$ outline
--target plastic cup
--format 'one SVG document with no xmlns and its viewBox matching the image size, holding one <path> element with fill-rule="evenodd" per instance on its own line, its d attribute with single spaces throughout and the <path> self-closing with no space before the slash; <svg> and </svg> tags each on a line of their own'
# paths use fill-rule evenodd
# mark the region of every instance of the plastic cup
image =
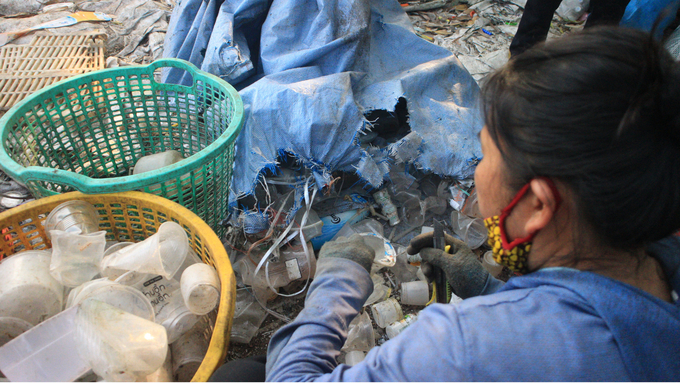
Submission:
<svg viewBox="0 0 680 383">
<path fill-rule="evenodd" d="M 54 208 L 47 217 L 44 225 L 46 234 L 51 239 L 51 230 L 58 230 L 70 233 L 82 234 L 93 233 L 99 231 L 99 226 L 100 218 L 98 213 L 94 206 L 84 201 L 78 200 L 73 200 L 61 204 Z"/>
<path fill-rule="evenodd" d="M 193 328 L 183 335 L 176 341 L 171 344 L 172 362 L 172 371 L 176 381 L 181 382 L 186 382 L 191 381 L 207 353 L 210 341 L 209 324 L 207 318 L 202 318 Z"/>
<path fill-rule="evenodd" d="M 375 339 L 373 326 L 368 312 L 364 311 L 363 313 L 355 317 L 349 325 L 347 338 L 341 350 L 345 352 L 354 351 L 362 351 L 367 352 L 375 346 Z"/>
<path fill-rule="evenodd" d="M 485 243 L 487 239 L 487 230 L 481 218 L 473 218 L 454 210 L 451 214 L 452 229 L 470 248 L 475 249 L 479 247 Z"/>
<path fill-rule="evenodd" d="M 70 287 L 76 287 L 90 280 L 100 272 L 100 264 L 102 260 L 106 243 L 105 235 L 107 231 L 100 231 L 95 233 L 79 234 L 55 230 L 51 231 L 53 248 L 50 266 L 50 271 L 53 277 L 59 281 L 65 286 Z"/>
<path fill-rule="evenodd" d="M 77 351 L 81 358 L 92 368 L 95 373 L 108 381 L 133 381 L 144 377 L 158 370 L 163 364 L 167 356 L 168 346 L 166 331 L 162 326 L 100 301 L 93 299 L 87 299 L 79 305 L 75 320 L 77 330 L 75 338 Z"/>
<path fill-rule="evenodd" d="M 138 380 L 138 382 L 142 381 L 149 382 L 171 382 L 175 381 L 173 377 L 172 366 L 172 353 L 169 349 L 164 362 L 162 366 L 152 374 L 146 376 L 144 379 Z"/>
<path fill-rule="evenodd" d="M 424 306 L 429 302 L 429 284 L 425 281 L 417 280 L 419 281 L 406 282 L 401 284 L 401 304 L 409 305 Z"/>
<path fill-rule="evenodd" d="M 487 251 L 484 255 L 482 265 L 493 277 L 497 277 L 503 269 L 503 266 L 499 264 L 494 260 L 492 251 Z"/>
<path fill-rule="evenodd" d="M 110 279 L 111 280 L 115 280 L 124 274 L 128 272 L 128 270 L 124 270 L 108 267 L 101 269 L 101 275 Z M 123 248 L 134 244 L 134 242 L 119 242 L 112 245 L 105 249 L 103 256 L 105 258 Z"/>
<path fill-rule="evenodd" d="M 153 154 L 142 157 L 137 161 L 133 169 L 133 174 L 139 174 L 163 168 L 163 167 L 171 165 L 184 159 L 183 155 L 179 152 L 175 150 L 170 150 Z"/>
<path fill-rule="evenodd" d="M 403 319 L 403 313 L 401 307 L 397 301 L 393 298 L 388 298 L 387 300 L 383 301 L 371 306 L 371 310 L 375 321 L 377 325 L 381 328 L 385 328 L 390 324 Z"/>
<path fill-rule="evenodd" d="M 182 296 L 187 307 L 191 312 L 197 315 L 203 315 L 207 314 L 215 308 L 219 304 L 220 290 L 220 281 L 216 270 L 210 265 L 203 263 L 197 263 L 188 267 L 181 275 L 180 285 Z"/>
<path fill-rule="evenodd" d="M 157 233 L 140 242 L 122 248 L 104 258 L 101 263 L 101 269 L 109 268 L 140 272 L 148 274 L 161 275 L 169 279 L 173 277 L 185 261 L 189 248 L 188 238 L 183 228 L 175 222 L 165 222 L 159 226 Z"/>
<path fill-rule="evenodd" d="M 0 316 L 19 318 L 35 325 L 60 312 L 62 308 L 64 296 L 64 288 L 50 273 L 49 267 L 50 263 L 50 257 L 49 252 L 32 250 L 22 252 L 4 259 L 0 264 L 0 312 Z"/>
<path fill-rule="evenodd" d="M 365 359 L 366 355 L 367 354 L 362 351 L 349 351 L 345 356 L 345 364 L 349 366 L 353 366 L 357 364 Z"/>
<path fill-rule="evenodd" d="M 168 302 L 158 313 L 156 317 L 156 322 L 164 326 L 167 332 L 167 339 L 168 343 L 176 342 L 180 337 L 189 330 L 199 321 L 200 317 L 192 313 L 186 306 L 181 294 L 175 293 L 168 298 Z"/>
<path fill-rule="evenodd" d="M 375 253 L 374 263 L 382 266 L 391 267 L 396 264 L 397 253 L 392 244 L 387 240 L 381 236 L 371 233 L 362 233 L 358 235 L 363 237 L 365 243 L 370 247 L 374 249 Z"/>
<path fill-rule="evenodd" d="M 245 290 L 239 290 L 236 294 L 236 300 L 234 313 L 234 317 L 231 329 L 231 341 L 243 344 L 248 344 L 263 322 L 267 314 L 263 307 L 259 304 L 251 293 Z"/>
<path fill-rule="evenodd" d="M 33 326 L 32 324 L 24 320 L 19 318 L 9 317 L 0 317 L 0 347 L 32 328 Z"/>
<path fill-rule="evenodd" d="M 89 299 L 94 299 L 150 321 L 154 321 L 155 317 L 154 310 L 149 300 L 138 290 L 129 286 L 122 285 L 111 281 L 106 278 L 102 278 L 87 283 L 72 291 L 67 302 L 68 307 L 75 306 Z"/>
</svg>

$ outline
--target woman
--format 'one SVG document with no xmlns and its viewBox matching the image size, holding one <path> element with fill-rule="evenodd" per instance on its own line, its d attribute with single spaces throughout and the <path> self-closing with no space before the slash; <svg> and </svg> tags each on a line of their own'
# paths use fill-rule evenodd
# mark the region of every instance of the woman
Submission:
<svg viewBox="0 0 680 383">
<path fill-rule="evenodd" d="M 447 237 L 455 252 L 451 255 L 431 248 L 432 236 L 420 236 L 412 241 L 408 251 L 443 269 L 456 294 L 466 299 L 458 305 L 433 304 L 419 313 L 418 320 L 395 338 L 369 352 L 364 361 L 352 367 L 335 363 L 351 322 L 373 290 L 369 274 L 373 253 L 358 236 L 341 243 L 327 243 L 321 250 L 315 279 L 306 298 L 305 308 L 294 322 L 280 329 L 271 340 L 267 361 L 267 379 L 275 381 L 305 380 L 354 381 L 554 380 L 569 381 L 680 380 L 680 305 L 673 290 L 680 290 L 680 241 L 671 235 L 680 229 L 680 67 L 644 32 L 615 28 L 591 29 L 534 48 L 515 58 L 489 79 L 482 89 L 486 125 L 480 134 L 484 156 L 475 174 L 480 210 L 486 216 L 496 259 L 520 274 L 504 284 L 489 276 L 465 244 Z"/>
</svg>

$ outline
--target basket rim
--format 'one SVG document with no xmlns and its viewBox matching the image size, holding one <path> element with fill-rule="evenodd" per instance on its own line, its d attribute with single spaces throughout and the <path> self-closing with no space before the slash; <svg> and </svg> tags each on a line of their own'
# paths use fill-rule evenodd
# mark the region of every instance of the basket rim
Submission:
<svg viewBox="0 0 680 383">
<path fill-rule="evenodd" d="M 194 169 L 211 161 L 222 153 L 222 149 L 234 143 L 244 124 L 244 105 L 239 93 L 234 87 L 219 77 L 199 69 L 188 61 L 171 58 L 157 60 L 147 65 L 136 65 L 105 69 L 74 76 L 63 80 L 35 92 L 12 107 L 0 120 L 0 168 L 14 179 L 24 184 L 33 181 L 53 182 L 73 187 L 77 190 L 87 193 L 112 193 L 111 187 L 124 183 L 126 188 L 130 190 L 139 189 L 189 172 L 185 168 L 190 167 Z M 118 176 L 111 178 L 94 178 L 67 170 L 38 166 L 23 166 L 10 157 L 5 148 L 5 143 L 9 134 L 9 127 L 14 125 L 19 117 L 23 117 L 25 113 L 42 100 L 63 92 L 63 85 L 76 86 L 88 83 L 104 74 L 111 77 L 126 76 L 131 70 L 141 74 L 149 74 L 153 82 L 153 71 L 165 67 L 173 67 L 183 69 L 190 73 L 194 80 L 193 86 L 159 83 L 168 90 L 181 92 L 196 91 L 197 80 L 209 80 L 220 85 L 233 105 L 233 116 L 226 130 L 209 145 L 195 154 L 176 163 L 155 171 L 133 175 Z"/>
</svg>

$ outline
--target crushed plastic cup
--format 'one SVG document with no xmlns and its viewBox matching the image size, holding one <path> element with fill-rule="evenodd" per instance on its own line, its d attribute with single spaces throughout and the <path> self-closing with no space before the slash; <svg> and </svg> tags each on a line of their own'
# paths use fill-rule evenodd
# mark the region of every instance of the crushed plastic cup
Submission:
<svg viewBox="0 0 680 383">
<path fill-rule="evenodd" d="M 263 307 L 259 304 L 251 293 L 244 289 L 237 291 L 235 307 L 230 339 L 234 342 L 244 344 L 248 344 L 259 329 L 267 314 Z"/>
<path fill-rule="evenodd" d="M 172 375 L 177 382 L 187 382 L 191 380 L 200 366 L 208 350 L 210 341 L 209 322 L 205 316 L 195 326 L 176 341 L 171 344 L 172 362 Z"/>
<path fill-rule="evenodd" d="M 349 366 L 353 366 L 364 360 L 366 356 L 366 353 L 362 351 L 349 351 L 345 356 L 345 364 Z"/>
<path fill-rule="evenodd" d="M 397 301 L 393 298 L 388 298 L 387 300 L 378 303 L 371 306 L 371 310 L 375 321 L 380 328 L 384 328 L 393 323 L 400 320 L 404 317 L 401 307 Z"/>
<path fill-rule="evenodd" d="M 108 381 L 133 381 L 144 377 L 154 372 L 164 364 L 168 351 L 167 335 L 165 328 L 153 322 L 129 313 L 118 308 L 94 299 L 87 299 L 78 306 L 75 322 L 77 331 L 75 336 L 76 346 L 79 355 L 92 369 L 95 373 Z"/>
<path fill-rule="evenodd" d="M 177 223 L 168 221 L 160 225 L 157 233 L 152 235 L 140 242 L 122 248 L 104 258 L 101 263 L 101 269 L 108 268 L 140 272 L 148 274 L 162 275 L 170 280 L 180 268 L 185 260 L 189 249 L 188 237 L 183 228 Z"/>
<path fill-rule="evenodd" d="M 399 321 L 393 323 L 385 328 L 386 334 L 389 339 L 393 339 L 399 334 L 407 327 L 417 320 L 417 314 L 412 314 L 405 317 L 405 318 Z"/>
<path fill-rule="evenodd" d="M 0 317 L 0 347 L 6 344 L 20 335 L 32 328 L 33 326 L 32 324 L 24 320 L 19 318 L 9 317 Z"/>
<path fill-rule="evenodd" d="M 418 280 L 418 281 L 407 282 L 401 284 L 401 304 L 407 305 L 424 306 L 429 302 L 430 297 L 429 290 L 429 286 L 427 282 Z"/>
<path fill-rule="evenodd" d="M 192 313 L 199 315 L 203 315 L 207 314 L 215 308 L 219 303 L 220 291 L 220 282 L 218 274 L 214 267 L 204 263 L 197 263 L 190 266 L 182 273 L 180 284 L 182 296 L 186 305 Z"/>
<path fill-rule="evenodd" d="M 154 309 L 148 299 L 138 290 L 132 287 L 119 284 L 106 278 L 103 278 L 83 284 L 70 292 L 67 302 L 67 307 L 75 306 L 88 299 L 94 299 L 150 321 L 154 321 L 155 317 Z"/>
<path fill-rule="evenodd" d="M 173 376 L 172 367 L 172 353 L 169 348 L 167 353 L 166 358 L 162 366 L 157 370 L 151 374 L 142 379 L 136 380 L 139 382 L 171 382 L 175 381 Z"/>
<path fill-rule="evenodd" d="M 98 213 L 94 206 L 87 202 L 79 200 L 73 200 L 61 204 L 54 208 L 47 217 L 44 224 L 46 235 L 51 239 L 51 230 L 57 230 L 70 233 L 83 234 L 93 233 L 99 231 L 99 226 L 100 218 Z"/>
<path fill-rule="evenodd" d="M 49 382 L 63 382 L 74 381 L 87 373 L 90 368 L 77 352 L 72 352 L 76 347 L 75 336 L 76 332 L 75 319 L 77 311 L 75 307 L 64 311 L 48 319 L 20 335 L 0 348 L 0 369 L 10 381 Z"/>
<path fill-rule="evenodd" d="M 164 326 L 167 332 L 167 339 L 168 343 L 172 343 L 189 330 L 199 321 L 200 317 L 192 313 L 185 304 L 181 293 L 175 293 L 167 299 L 167 303 L 157 314 L 155 322 Z"/>
<path fill-rule="evenodd" d="M 341 350 L 345 352 L 356 351 L 360 351 L 367 352 L 375 346 L 375 336 L 374 331 L 370 317 L 367 311 L 364 311 L 355 317 L 350 323 L 348 327 L 348 336 Z"/>
<path fill-rule="evenodd" d="M 70 287 L 76 287 L 86 282 L 91 280 L 100 273 L 100 264 L 102 260 L 106 243 L 105 235 L 106 231 L 84 234 L 71 233 L 57 230 L 51 231 L 52 241 L 52 254 L 50 266 L 50 271 L 53 277 L 59 281 L 65 286 Z"/>
<path fill-rule="evenodd" d="M 391 293 L 391 289 L 385 285 L 385 281 L 380 275 L 376 274 L 372 274 L 371 276 L 374 286 L 373 292 L 371 294 L 367 299 L 363 306 L 368 306 L 384 300 L 388 298 Z"/>
<path fill-rule="evenodd" d="M 397 255 L 396 251 L 391 243 L 383 237 L 372 233 L 362 233 L 361 235 L 368 246 L 374 249 L 375 253 L 374 263 L 381 266 L 391 267 L 395 265 Z"/>
<path fill-rule="evenodd" d="M 492 251 L 487 251 L 484 255 L 482 261 L 483 266 L 493 277 L 497 277 L 501 273 L 503 266 L 499 264 L 494 260 Z"/>
<path fill-rule="evenodd" d="M 62 309 L 64 296 L 64 287 L 50 273 L 49 267 L 50 263 L 50 252 L 32 250 L 19 253 L 4 259 L 0 264 L 0 312 L 0 316 L 19 318 L 35 325 L 54 315 L 58 314 Z"/>
</svg>

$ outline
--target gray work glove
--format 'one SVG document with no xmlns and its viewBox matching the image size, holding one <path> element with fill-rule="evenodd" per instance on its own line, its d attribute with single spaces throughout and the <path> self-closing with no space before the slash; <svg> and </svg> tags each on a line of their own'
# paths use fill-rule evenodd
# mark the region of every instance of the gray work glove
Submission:
<svg viewBox="0 0 680 383">
<path fill-rule="evenodd" d="M 445 234 L 445 239 L 446 245 L 451 245 L 450 254 L 438 249 L 433 248 L 433 233 L 429 232 L 418 236 L 411 240 L 410 244 L 407 249 L 408 254 L 413 255 L 419 253 L 423 261 L 440 268 L 444 271 L 447 279 L 453 290 L 454 294 L 464 299 L 480 295 L 484 289 L 489 273 L 482 265 L 478 258 L 465 243 L 449 235 Z"/>
<path fill-rule="evenodd" d="M 362 236 L 355 234 L 348 239 L 341 237 L 340 239 L 330 242 L 326 242 L 322 247 L 319 254 L 319 259 L 326 258 L 343 258 L 351 260 L 359 264 L 370 273 L 371 268 L 375 255 L 374 250 L 365 243 Z"/>
</svg>

